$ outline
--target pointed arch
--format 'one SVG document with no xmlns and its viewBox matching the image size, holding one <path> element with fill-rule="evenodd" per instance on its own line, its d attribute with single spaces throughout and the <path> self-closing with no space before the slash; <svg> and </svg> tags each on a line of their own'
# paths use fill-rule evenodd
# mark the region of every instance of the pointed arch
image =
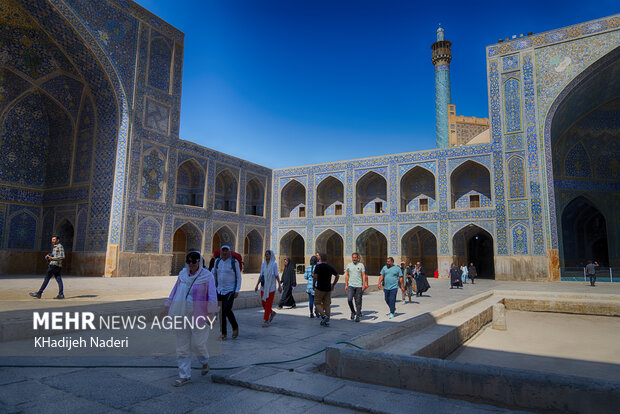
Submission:
<svg viewBox="0 0 620 414">
<path fill-rule="evenodd" d="M 435 206 L 436 194 L 435 175 L 429 170 L 421 166 L 415 166 L 405 173 L 400 180 L 400 200 L 401 198 L 400 209 L 401 212 L 416 211 L 424 211 L 433 210 Z"/>
<path fill-rule="evenodd" d="M 213 236 L 212 245 L 212 251 L 220 250 L 221 246 L 225 245 L 229 246 L 231 250 L 236 251 L 236 239 L 235 232 L 227 225 L 221 225 L 218 230 L 214 232 Z"/>
<path fill-rule="evenodd" d="M 335 215 L 344 215 L 344 184 L 338 179 L 330 175 L 320 182 L 316 189 L 316 216 Z"/>
<path fill-rule="evenodd" d="M 224 169 L 216 176 L 215 183 L 215 192 L 214 209 L 222 211 L 237 212 L 238 181 L 229 169 Z"/>
<path fill-rule="evenodd" d="M 251 273 L 256 273 L 260 272 L 263 252 L 263 237 L 256 229 L 252 229 L 245 237 L 243 254 L 244 258 L 244 272 Z"/>
<path fill-rule="evenodd" d="M 369 171 L 360 178 L 356 184 L 356 214 L 367 214 L 384 213 L 389 211 L 387 203 L 387 181 L 383 176 L 373 171 Z"/>
<path fill-rule="evenodd" d="M 146 217 L 140 221 L 137 227 L 137 234 L 136 253 L 159 253 L 160 251 L 161 225 L 152 217 Z"/>
<path fill-rule="evenodd" d="M 290 230 L 281 237 L 279 244 L 279 254 L 280 258 L 278 264 L 281 269 L 284 262 L 284 258 L 289 257 L 293 265 L 301 264 L 305 264 L 305 244 L 306 242 L 302 235 L 294 230 Z"/>
<path fill-rule="evenodd" d="M 34 250 L 38 224 L 38 218 L 31 212 L 25 209 L 22 209 L 9 216 L 8 221 L 8 234 L 7 245 L 9 249 L 30 250 Z"/>
<path fill-rule="evenodd" d="M 337 232 L 331 229 L 327 229 L 318 235 L 315 241 L 315 251 L 327 255 L 327 261 L 338 271 L 339 275 L 344 273 L 344 242 L 342 236 Z"/>
<path fill-rule="evenodd" d="M 291 217 L 306 217 L 306 190 L 305 186 L 295 179 L 291 179 L 282 189 L 280 193 L 280 215 L 282 218 Z"/>
<path fill-rule="evenodd" d="M 370 227 L 362 232 L 356 239 L 356 250 L 361 256 L 361 262 L 365 264 L 367 275 L 378 275 L 385 263 L 387 258 L 387 238 L 383 233 L 373 227 Z"/>
<path fill-rule="evenodd" d="M 420 226 L 414 226 L 403 235 L 401 239 L 401 260 L 414 263 L 420 261 L 425 268 L 427 272 L 433 272 L 438 268 L 437 253 L 437 240 L 435 235 L 430 231 Z"/>
<path fill-rule="evenodd" d="M 494 243 L 493 236 L 485 229 L 475 224 L 468 224 L 460 229 L 454 234 L 452 239 L 453 249 L 453 262 L 459 266 L 472 263 L 476 266 L 478 277 L 487 278 L 495 278 L 494 258 Z"/>
<path fill-rule="evenodd" d="M 265 190 L 263 184 L 256 178 L 252 178 L 247 182 L 246 187 L 246 192 L 245 197 L 246 207 L 245 214 L 250 215 L 263 217 L 265 213 L 264 214 L 265 200 Z"/>
<path fill-rule="evenodd" d="M 451 206 L 452 209 L 461 208 L 479 208 L 491 206 L 491 183 L 490 172 L 484 165 L 472 160 L 467 160 L 452 171 L 450 176 Z"/>
<path fill-rule="evenodd" d="M 584 266 L 590 260 L 595 260 L 606 267 L 610 262 L 608 228 L 606 216 L 588 196 L 581 195 L 574 198 L 562 209 L 561 222 L 561 231 L 560 259 L 562 267 Z"/>
<path fill-rule="evenodd" d="M 202 207 L 204 200 L 205 174 L 204 170 L 196 160 L 192 158 L 183 162 L 178 166 L 176 184 L 176 204 Z"/>
</svg>

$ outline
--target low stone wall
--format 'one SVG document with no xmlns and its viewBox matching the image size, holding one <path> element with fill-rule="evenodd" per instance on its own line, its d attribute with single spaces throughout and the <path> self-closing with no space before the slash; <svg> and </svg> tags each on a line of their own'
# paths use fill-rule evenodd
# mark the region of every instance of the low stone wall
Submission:
<svg viewBox="0 0 620 414">
<path fill-rule="evenodd" d="M 117 272 L 118 277 L 160 276 L 170 276 L 171 273 L 173 254 L 155 254 L 141 253 L 119 252 L 119 266 Z"/>
<path fill-rule="evenodd" d="M 595 412 L 600 413 L 615 413 L 620 405 L 620 383 L 579 377 L 543 373 L 532 371 L 462 363 L 440 359 L 386 354 L 348 348 L 344 345 L 328 347 L 326 354 L 326 365 L 332 373 L 341 378 L 427 393 L 514 408 L 571 413 Z"/>
</svg>

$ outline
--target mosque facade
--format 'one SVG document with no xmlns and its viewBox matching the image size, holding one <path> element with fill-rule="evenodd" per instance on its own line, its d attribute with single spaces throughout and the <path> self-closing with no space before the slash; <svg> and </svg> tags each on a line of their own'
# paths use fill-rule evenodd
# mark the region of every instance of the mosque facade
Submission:
<svg viewBox="0 0 620 414">
<path fill-rule="evenodd" d="M 508 39 L 486 48 L 489 107 L 489 119 L 457 116 L 450 95 L 450 43 L 441 29 L 429 54 L 435 64 L 437 149 L 274 170 L 179 139 L 184 34 L 130 0 L 0 0 L 0 274 L 41 273 L 45 266 L 42 257 L 53 234 L 59 234 L 68 254 L 65 273 L 109 277 L 176 274 L 188 249 L 210 252 L 227 243 L 244 255 L 245 270 L 258 271 L 263 250 L 271 247 L 281 260 L 288 255 L 296 265 L 306 263 L 316 251 L 328 253 L 330 262 L 340 269 L 353 251 L 361 252 L 370 273 L 376 273 L 388 255 L 398 260 L 422 260 L 428 270 L 445 274 L 450 263 L 475 262 L 481 275 L 499 279 L 558 280 L 560 267 L 578 266 L 591 257 L 606 265 L 620 266 L 618 199 L 620 180 L 618 134 L 620 130 L 620 14 L 544 33 Z"/>
</svg>

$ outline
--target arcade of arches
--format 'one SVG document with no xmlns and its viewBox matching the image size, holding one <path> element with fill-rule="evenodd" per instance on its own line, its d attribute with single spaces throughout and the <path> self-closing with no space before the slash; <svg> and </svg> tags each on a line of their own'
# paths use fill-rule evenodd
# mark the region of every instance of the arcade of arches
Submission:
<svg viewBox="0 0 620 414">
<path fill-rule="evenodd" d="M 305 217 L 306 195 L 306 189 L 302 184 L 295 180 L 292 180 L 282 188 L 281 195 L 281 209 L 280 213 L 281 217 Z"/>
<path fill-rule="evenodd" d="M 316 190 L 317 197 L 316 206 L 316 216 L 335 215 L 343 215 L 344 199 L 344 186 L 342 182 L 330 175 L 319 184 Z"/>
<path fill-rule="evenodd" d="M 356 214 L 365 214 L 384 213 L 388 211 L 387 200 L 387 182 L 384 177 L 372 171 L 367 173 L 361 178 L 358 181 L 356 185 Z"/>
<path fill-rule="evenodd" d="M 200 165 L 194 160 L 188 160 L 180 165 L 177 172 L 176 195 L 176 203 L 182 205 L 188 205 L 202 207 L 204 198 L 204 186 L 205 174 Z"/>
<path fill-rule="evenodd" d="M 468 160 L 456 168 L 452 173 L 450 177 L 451 203 L 451 208 L 455 209 L 487 207 L 491 207 L 491 182 L 489 170 L 487 168 L 476 162 Z"/>
<path fill-rule="evenodd" d="M 176 230 L 173 236 L 173 254 L 171 274 L 176 276 L 185 265 L 185 258 L 188 251 L 193 250 L 201 251 L 200 246 L 202 246 L 202 232 L 191 223 L 185 223 Z"/>
<path fill-rule="evenodd" d="M 423 266 L 429 277 L 432 276 L 432 272 L 437 268 L 437 241 L 435 236 L 429 231 L 418 226 L 416 226 L 403 235 L 401 242 L 401 260 L 407 264 L 410 262 L 414 264 L 419 261 Z"/>
</svg>

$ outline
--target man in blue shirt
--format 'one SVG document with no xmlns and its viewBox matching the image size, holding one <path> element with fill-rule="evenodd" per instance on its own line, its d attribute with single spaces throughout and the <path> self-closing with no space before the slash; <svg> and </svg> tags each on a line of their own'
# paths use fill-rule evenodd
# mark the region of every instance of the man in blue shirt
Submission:
<svg viewBox="0 0 620 414">
<path fill-rule="evenodd" d="M 398 287 L 404 292 L 403 275 L 399 266 L 394 266 L 394 260 L 392 257 L 388 257 L 386 266 L 381 269 L 378 285 L 378 289 L 384 289 L 384 294 L 385 300 L 389 307 L 390 312 L 389 315 L 389 319 L 394 318 L 396 297 L 398 292 Z"/>
</svg>

